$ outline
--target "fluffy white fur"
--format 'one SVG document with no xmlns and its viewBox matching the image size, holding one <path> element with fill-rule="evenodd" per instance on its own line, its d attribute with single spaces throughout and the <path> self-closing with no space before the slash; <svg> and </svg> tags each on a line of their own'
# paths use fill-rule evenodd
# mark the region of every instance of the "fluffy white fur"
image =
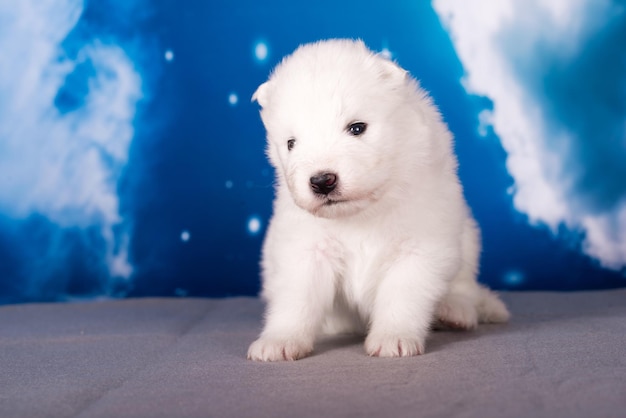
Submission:
<svg viewBox="0 0 626 418">
<path fill-rule="evenodd" d="M 267 155 L 277 174 L 274 213 L 265 238 L 262 257 L 263 295 L 268 303 L 263 334 L 249 347 L 248 358 L 261 361 L 296 360 L 312 352 L 316 336 L 322 333 L 362 332 L 367 335 L 364 348 L 369 355 L 384 357 L 410 356 L 424 353 L 427 334 L 434 323 L 464 329 L 474 329 L 479 322 L 503 322 L 509 318 L 507 309 L 497 296 L 476 282 L 481 241 L 478 228 L 463 197 L 451 135 L 430 98 L 406 72 L 391 61 L 370 51 L 361 41 L 331 40 L 302 46 L 278 65 L 267 82 L 261 85 L 252 97 L 261 105 L 261 116 L 267 131 Z M 314 192 L 311 178 L 324 172 L 336 175 L 335 189 L 326 195 Z M 349 130 L 354 123 L 366 123 L 366 130 L 358 136 Z"/>
</svg>

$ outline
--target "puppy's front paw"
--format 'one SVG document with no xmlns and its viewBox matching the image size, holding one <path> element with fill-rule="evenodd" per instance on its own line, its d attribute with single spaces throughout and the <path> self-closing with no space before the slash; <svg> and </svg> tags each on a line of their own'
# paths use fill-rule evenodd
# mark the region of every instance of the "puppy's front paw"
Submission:
<svg viewBox="0 0 626 418">
<path fill-rule="evenodd" d="M 290 339 L 276 339 L 261 337 L 251 344 L 248 351 L 247 359 L 257 361 L 292 361 L 300 359 L 309 355 L 312 351 L 312 344 Z"/>
<path fill-rule="evenodd" d="M 369 356 L 380 357 L 404 357 L 420 355 L 424 352 L 424 342 L 418 338 L 411 336 L 385 335 L 375 334 L 371 334 L 367 336 L 365 343 L 365 350 Z"/>
</svg>

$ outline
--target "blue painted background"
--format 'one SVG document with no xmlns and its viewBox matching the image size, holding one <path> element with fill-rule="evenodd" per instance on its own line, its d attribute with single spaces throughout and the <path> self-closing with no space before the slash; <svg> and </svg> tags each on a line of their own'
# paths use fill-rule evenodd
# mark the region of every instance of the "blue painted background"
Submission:
<svg viewBox="0 0 626 418">
<path fill-rule="evenodd" d="M 413 74 L 434 97 L 457 140 L 461 176 L 468 199 L 483 230 L 482 281 L 497 289 L 584 289 L 626 286 L 626 49 L 626 21 L 623 1 L 603 2 L 583 1 L 550 11 L 521 0 L 500 2 L 515 12 L 497 11 L 490 2 L 430 3 L 413 1 L 321 1 L 305 3 L 289 1 L 51 0 L 10 0 L 0 3 L 0 303 L 150 295 L 205 296 L 254 295 L 259 291 L 258 264 L 261 241 L 271 210 L 273 172 L 264 158 L 264 131 L 251 95 L 279 60 L 302 43 L 333 37 L 361 38 L 373 49 L 388 53 Z M 528 169 L 516 162 L 526 157 Z M 494 21 L 501 24 L 487 34 Z"/>
</svg>

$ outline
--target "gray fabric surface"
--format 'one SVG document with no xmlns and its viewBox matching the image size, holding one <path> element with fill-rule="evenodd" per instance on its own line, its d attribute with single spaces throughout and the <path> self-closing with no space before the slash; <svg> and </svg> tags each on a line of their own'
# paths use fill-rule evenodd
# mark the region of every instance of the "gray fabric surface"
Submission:
<svg viewBox="0 0 626 418">
<path fill-rule="evenodd" d="M 475 332 L 436 332 L 429 338 L 426 355 L 405 359 L 378 359 L 365 356 L 359 337 L 342 337 L 319 343 L 313 356 L 297 362 L 261 364 L 245 360 L 246 349 L 260 329 L 261 301 L 248 298 L 218 300 L 204 299 L 143 299 L 66 304 L 33 304 L 0 307 L 0 417 L 246 417 L 337 417 L 360 416 L 385 417 L 625 417 L 626 409 L 626 289 L 596 292 L 562 293 L 512 293 L 503 295 L 514 315 L 511 324 L 482 326 Z"/>
</svg>

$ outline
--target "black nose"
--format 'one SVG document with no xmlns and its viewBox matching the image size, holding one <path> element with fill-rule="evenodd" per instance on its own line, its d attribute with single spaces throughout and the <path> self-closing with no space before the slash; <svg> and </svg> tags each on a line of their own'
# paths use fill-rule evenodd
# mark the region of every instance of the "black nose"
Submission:
<svg viewBox="0 0 626 418">
<path fill-rule="evenodd" d="M 336 187 L 338 178 L 336 174 L 327 172 L 323 172 L 315 175 L 310 178 L 310 186 L 314 193 L 326 195 L 333 191 Z"/>
</svg>

